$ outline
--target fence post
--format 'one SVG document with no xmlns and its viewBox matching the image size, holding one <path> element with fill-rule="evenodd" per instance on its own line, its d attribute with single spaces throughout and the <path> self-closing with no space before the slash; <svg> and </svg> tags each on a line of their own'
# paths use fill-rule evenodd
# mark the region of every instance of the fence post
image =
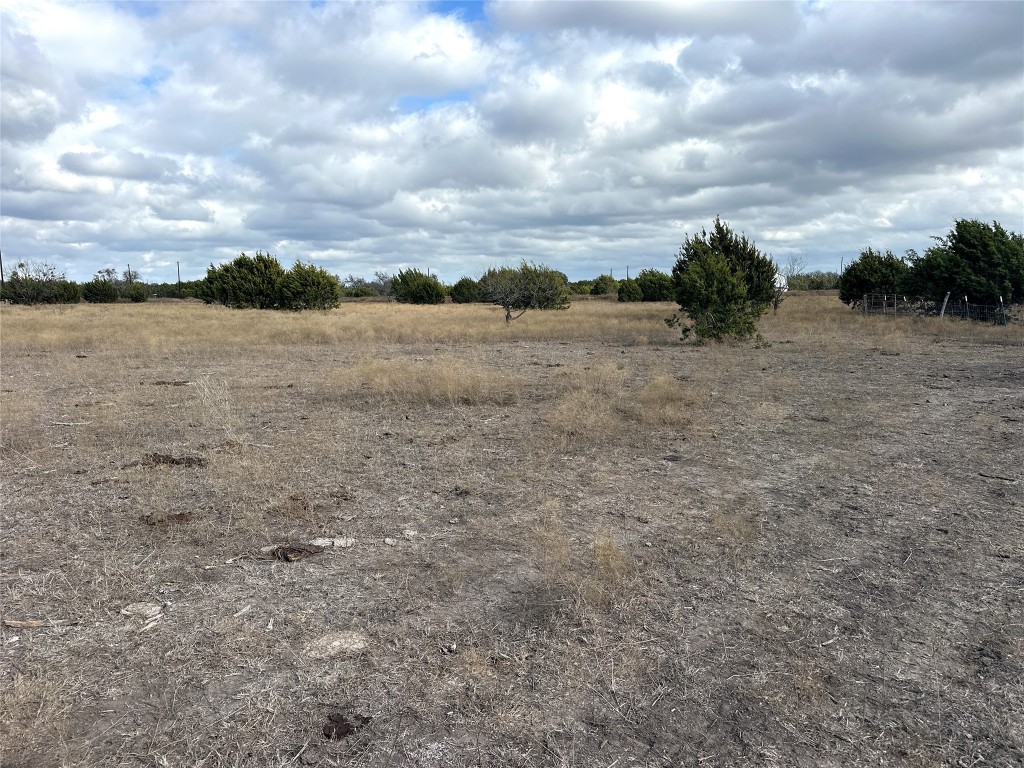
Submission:
<svg viewBox="0 0 1024 768">
<path fill-rule="evenodd" d="M 866 315 L 868 311 L 867 306 L 868 298 L 868 294 L 864 294 L 862 301 L 862 313 Z"/>
<path fill-rule="evenodd" d="M 944 317 L 944 315 L 949 298 L 951 292 L 947 292 L 943 301 L 942 307 L 940 313 L 940 318 Z"/>
</svg>

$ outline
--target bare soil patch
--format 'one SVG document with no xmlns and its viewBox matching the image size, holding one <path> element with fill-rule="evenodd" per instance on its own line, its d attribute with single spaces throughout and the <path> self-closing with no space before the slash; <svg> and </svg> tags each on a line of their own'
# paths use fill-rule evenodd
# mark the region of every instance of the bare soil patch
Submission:
<svg viewBox="0 0 1024 768">
<path fill-rule="evenodd" d="M 158 766 L 713 766 L 1022 765 L 1024 756 L 1024 338 L 1014 328 L 993 333 L 855 315 L 816 298 L 795 296 L 762 322 L 767 348 L 679 343 L 659 324 L 671 306 L 648 308 L 649 336 L 637 308 L 593 301 L 588 311 L 609 314 L 593 332 L 572 324 L 576 308 L 506 333 L 502 325 L 414 331 L 442 314 L 396 314 L 398 337 L 352 316 L 363 311 L 387 323 L 389 305 L 354 305 L 306 320 L 276 316 L 219 344 L 205 322 L 235 323 L 234 317 L 197 304 L 159 305 L 159 328 L 189 326 L 195 345 L 149 335 L 133 346 L 74 315 L 39 314 L 40 337 L 31 342 L 33 315 L 19 311 L 13 337 L 5 307 L 0 398 L 0 578 L 0 765 Z M 358 341 L 345 342 L 343 323 L 362 329 Z"/>
</svg>

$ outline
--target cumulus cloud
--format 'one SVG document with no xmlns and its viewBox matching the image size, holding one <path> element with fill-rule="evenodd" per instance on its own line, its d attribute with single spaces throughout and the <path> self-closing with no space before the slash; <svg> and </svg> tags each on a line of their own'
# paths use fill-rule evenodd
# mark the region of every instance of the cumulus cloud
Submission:
<svg viewBox="0 0 1024 768">
<path fill-rule="evenodd" d="M 179 260 L 185 277 L 200 277 L 207 264 L 261 247 L 288 261 L 310 259 L 342 275 L 427 266 L 449 281 L 521 257 L 550 264 L 576 278 L 624 268 L 670 267 L 681 239 L 720 215 L 780 258 L 799 253 L 814 267 L 834 268 L 866 247 L 924 249 L 958 217 L 995 218 L 1011 229 L 1024 230 L 1024 5 L 998 2 L 848 3 L 491 2 L 472 15 L 425 3 L 158 3 L 146 5 L 12 0 L 0 16 L 0 172 L 4 249 L 20 257 L 48 259 L 80 279 L 130 256 L 147 279 L 166 280 Z"/>
</svg>

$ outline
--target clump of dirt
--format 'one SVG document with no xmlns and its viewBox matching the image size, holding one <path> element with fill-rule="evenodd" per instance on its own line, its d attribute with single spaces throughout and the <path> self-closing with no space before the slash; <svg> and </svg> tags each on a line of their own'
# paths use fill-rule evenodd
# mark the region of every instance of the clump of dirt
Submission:
<svg viewBox="0 0 1024 768">
<path fill-rule="evenodd" d="M 145 454 L 141 460 L 127 464 L 124 468 L 138 466 L 149 467 L 168 466 L 191 467 L 204 467 L 208 464 L 205 458 L 197 456 L 175 456 L 168 454 L 154 453 Z"/>
</svg>

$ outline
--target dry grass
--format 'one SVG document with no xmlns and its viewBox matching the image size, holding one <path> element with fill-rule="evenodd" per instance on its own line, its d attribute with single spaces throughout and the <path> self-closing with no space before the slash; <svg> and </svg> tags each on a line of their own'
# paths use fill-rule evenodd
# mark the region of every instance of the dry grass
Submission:
<svg viewBox="0 0 1024 768">
<path fill-rule="evenodd" d="M 334 311 L 294 313 L 230 309 L 193 303 L 162 303 L 102 306 L 85 304 L 61 308 L 10 306 L 2 307 L 4 347 L 9 354 L 28 349 L 83 352 L 121 349 L 133 354 L 159 354 L 182 349 L 197 351 L 234 346 L 257 347 L 346 344 L 355 345 L 487 343 L 515 341 L 604 340 L 630 344 L 665 343 L 677 337 L 661 320 L 673 312 L 670 304 L 619 304 L 604 302 L 577 302 L 567 311 L 529 312 L 512 323 L 504 323 L 502 309 L 484 305 L 460 305 L 416 306 L 387 303 L 348 304 Z"/>
<path fill-rule="evenodd" d="M 540 574 L 545 595 L 555 613 L 551 617 L 570 618 L 576 622 L 585 624 L 591 621 L 590 610 L 607 611 L 629 605 L 634 598 L 639 583 L 636 559 L 628 554 L 621 543 L 607 531 L 597 531 L 590 545 L 574 557 L 571 537 L 564 521 L 558 513 L 549 506 L 545 517 L 532 529 L 535 565 Z"/>
<path fill-rule="evenodd" d="M 0 603 L 10 624 L 0 623 L 0 762 L 5 766 L 410 766 L 520 768 L 704 765 L 1014 764 L 1024 732 L 1014 715 L 1023 710 L 1019 581 L 1022 366 L 1013 331 L 858 317 L 831 298 L 792 296 L 761 324 L 769 346 L 684 344 L 662 321 L 672 308 L 585 301 L 564 313 L 529 313 L 509 327 L 489 308 L 352 305 L 320 315 L 233 312 L 192 304 L 67 309 L 0 307 Z M 291 562 L 266 559 L 263 548 L 324 537 L 352 542 Z M 338 741 L 324 737 L 324 720 L 339 710 L 372 718 L 364 728 Z M 341 655 L 325 659 L 308 650 L 340 632 L 361 639 Z M 152 627 L 120 611 L 136 601 L 165 606 Z"/>
<path fill-rule="evenodd" d="M 951 340 L 1014 346 L 1024 345 L 1024 323 L 1014 323 L 1004 326 L 934 317 L 865 315 L 840 302 L 836 292 L 794 294 L 785 299 L 777 314 L 768 313 L 762 320 L 761 332 L 771 342 L 797 338 L 813 338 L 826 345 L 830 351 L 838 351 L 853 336 L 879 343 L 889 344 L 894 352 L 905 349 L 911 344 L 926 340 L 937 341 Z"/>
<path fill-rule="evenodd" d="M 451 358 L 436 358 L 429 360 L 404 361 L 400 360 L 366 360 L 338 374 L 334 385 L 341 394 L 363 393 L 374 401 L 391 404 L 449 406 L 490 404 L 495 405 L 508 405 L 516 402 L 524 383 L 521 377 L 514 374 L 487 369 Z"/>
</svg>

